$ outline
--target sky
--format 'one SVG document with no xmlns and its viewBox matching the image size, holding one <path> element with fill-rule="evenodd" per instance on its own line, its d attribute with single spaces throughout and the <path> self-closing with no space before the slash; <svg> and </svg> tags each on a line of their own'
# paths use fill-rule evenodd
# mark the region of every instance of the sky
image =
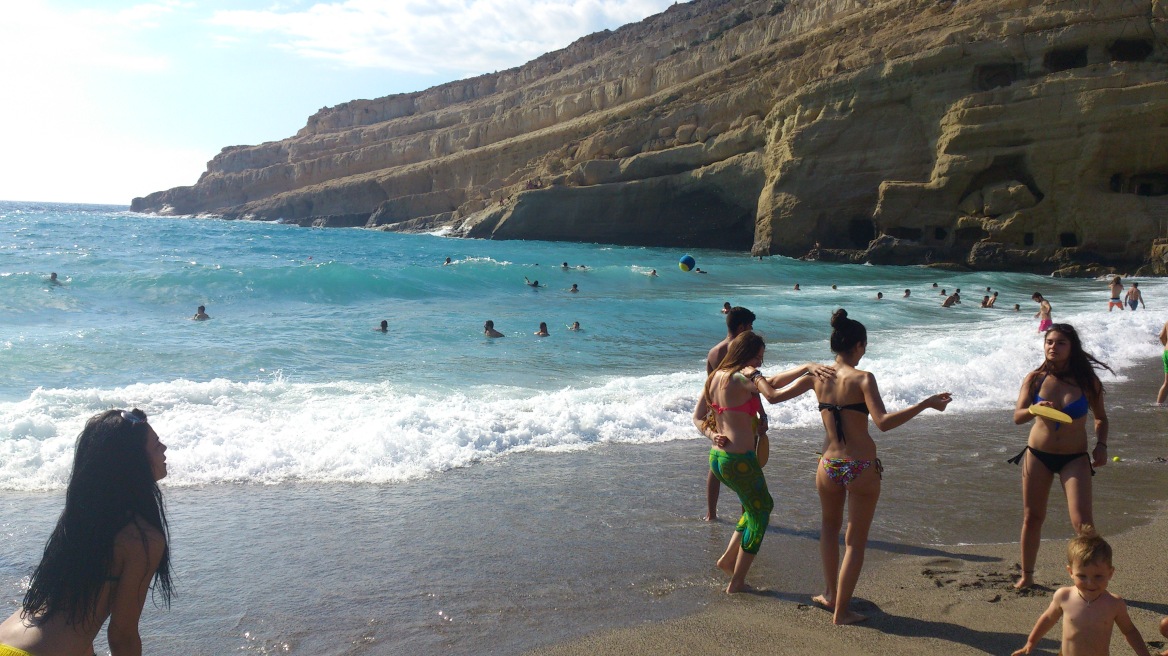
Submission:
<svg viewBox="0 0 1168 656">
<path fill-rule="evenodd" d="M 269 0 L 152 0 L 18 0 L 0 2 L 0 121 L 6 132 L 0 157 L 0 200 L 126 204 L 136 196 L 196 182 L 209 160 L 225 146 L 263 143 L 293 136 L 317 110 L 349 101 L 422 90 L 438 84 L 517 66 L 591 33 L 637 21 L 668 8 L 675 0 L 363 0 L 327 1 Z"/>
</svg>

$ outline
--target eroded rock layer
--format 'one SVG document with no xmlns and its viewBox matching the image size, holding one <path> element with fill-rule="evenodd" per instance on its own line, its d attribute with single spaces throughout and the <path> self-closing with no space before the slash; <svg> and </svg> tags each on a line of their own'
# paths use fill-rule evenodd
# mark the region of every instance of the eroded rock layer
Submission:
<svg viewBox="0 0 1168 656">
<path fill-rule="evenodd" d="M 520 67 L 415 93 L 347 103 L 315 113 L 298 134 L 284 141 L 223 149 L 197 183 L 133 199 L 133 210 L 166 214 L 204 213 L 315 225 L 427 231 L 443 226 L 470 237 L 588 241 L 646 245 L 706 246 L 848 261 L 895 263 L 954 262 L 973 267 L 1091 274 L 1113 270 L 1168 274 L 1168 0 L 695 0 L 618 30 L 598 33 Z"/>
</svg>

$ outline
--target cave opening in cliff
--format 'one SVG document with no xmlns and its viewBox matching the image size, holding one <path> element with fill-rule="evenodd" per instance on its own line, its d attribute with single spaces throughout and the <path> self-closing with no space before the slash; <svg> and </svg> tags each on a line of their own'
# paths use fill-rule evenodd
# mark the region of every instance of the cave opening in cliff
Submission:
<svg viewBox="0 0 1168 656">
<path fill-rule="evenodd" d="M 849 221 L 848 226 L 849 247 L 860 249 L 867 248 L 871 241 L 875 239 L 876 235 L 876 230 L 874 222 L 869 218 L 861 218 L 857 217 Z"/>
<path fill-rule="evenodd" d="M 969 249 L 977 242 L 989 236 L 989 233 L 980 227 L 972 226 L 957 229 L 954 234 L 955 240 L 955 246 L 959 249 Z"/>
<path fill-rule="evenodd" d="M 1023 236 L 1023 245 L 1028 247 L 1034 245 L 1035 239 L 1035 234 L 1032 232 L 1026 232 Z"/>
<path fill-rule="evenodd" d="M 1048 73 L 1053 73 L 1088 66 L 1088 50 L 1086 46 L 1081 47 L 1057 49 L 1049 51 L 1044 55 L 1043 66 Z"/>
<path fill-rule="evenodd" d="M 1109 187 L 1111 191 L 1118 193 L 1128 193 L 1143 196 L 1159 196 L 1168 195 L 1168 174 L 1154 172 L 1137 174 L 1128 177 L 1118 173 L 1111 176 Z"/>
<path fill-rule="evenodd" d="M 1064 232 L 1059 234 L 1059 238 L 1060 246 L 1065 248 L 1076 247 L 1079 245 L 1079 240 L 1076 234 L 1072 232 Z"/>
<path fill-rule="evenodd" d="M 1151 40 L 1143 39 L 1120 39 L 1112 43 L 1108 48 L 1108 52 L 1112 61 L 1121 62 L 1139 62 L 1147 60 L 1154 50 L 1153 44 Z"/>
<path fill-rule="evenodd" d="M 995 157 L 990 166 L 974 176 L 959 197 L 964 198 L 976 191 L 981 191 L 984 187 L 1005 182 L 1018 182 L 1026 186 L 1034 197 L 1036 204 L 1042 201 L 1044 195 L 1037 185 L 1031 173 L 1023 155 L 1001 155 Z"/>
<path fill-rule="evenodd" d="M 995 64 L 985 64 L 976 66 L 974 70 L 974 88 L 979 91 L 987 91 L 995 88 L 1008 87 L 1021 77 L 1021 66 L 1016 63 L 999 63 Z"/>
<path fill-rule="evenodd" d="M 934 228 L 933 234 L 934 240 L 939 241 L 944 241 L 948 235 L 948 231 L 943 227 L 938 226 Z"/>
</svg>

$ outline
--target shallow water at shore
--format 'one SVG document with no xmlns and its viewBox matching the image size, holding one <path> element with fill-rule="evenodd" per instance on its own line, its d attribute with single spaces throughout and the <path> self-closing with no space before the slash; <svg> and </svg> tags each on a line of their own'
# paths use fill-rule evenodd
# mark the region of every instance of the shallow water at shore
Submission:
<svg viewBox="0 0 1168 656">
<path fill-rule="evenodd" d="M 76 434 L 89 415 L 112 406 L 141 405 L 169 446 L 170 477 L 162 484 L 170 507 L 178 597 L 169 613 L 146 608 L 143 632 L 152 653 L 508 654 L 598 630 L 683 614 L 719 599 L 725 582 L 712 566 L 738 516 L 734 496 L 723 490 L 719 523 L 702 523 L 707 444 L 689 424 L 706 350 L 724 334 L 723 300 L 753 308 L 768 342 L 767 371 L 807 360 L 828 360 L 826 314 L 841 304 L 868 325 L 872 345 L 863 365 L 877 374 L 890 409 L 945 389 L 955 394 L 951 407 L 876 438 L 887 471 L 869 557 L 960 550 L 938 545 L 1016 541 L 1020 514 L 1019 469 L 1004 462 L 1025 444 L 1026 429 L 1012 424 L 1009 411 L 1022 376 L 1041 358 L 1031 312 L 941 307 L 931 283 L 999 291 L 1006 307 L 1041 288 L 1056 300 L 1056 319 L 1076 323 L 1092 351 L 1118 368 L 1108 384 L 1114 462 L 1095 477 L 1097 524 L 1108 534 L 1140 522 L 1164 495 L 1167 413 L 1148 404 L 1160 382 L 1155 335 L 1166 316 L 1153 312 L 1107 314 L 1100 281 L 1055 280 L 1022 274 L 950 273 L 921 268 L 841 266 L 704 251 L 694 253 L 709 276 L 679 273 L 674 251 L 575 244 L 455 241 L 435 237 L 128 215 L 115 209 L 7 208 L 1 204 L 0 359 L 8 375 L 0 384 L 0 531 L 0 602 L 12 608 L 58 513 Z M 770 407 L 772 459 L 766 471 L 777 509 L 751 578 L 781 598 L 802 600 L 818 590 L 818 504 L 811 481 L 823 433 L 812 399 Z M 1069 533 L 1061 495 L 1054 493 L 1045 535 L 1061 540 Z M 487 316 L 509 335 L 493 342 L 478 335 Z M 1168 297 L 1168 284 L 1140 281 L 1150 299 Z M 207 303 L 212 322 L 187 321 L 199 302 Z M 44 271 L 67 270 L 63 287 L 47 286 Z M 521 282 L 536 272 L 549 287 L 534 293 Z M 540 319 L 553 324 L 552 338 L 529 335 Z M 392 321 L 388 336 L 371 330 L 382 316 Z M 561 260 L 588 263 L 588 271 L 560 269 Z M 573 319 L 585 325 L 577 335 L 557 327 Z M 579 280 L 579 296 L 562 289 Z M 890 294 L 912 287 L 909 300 Z"/>
</svg>

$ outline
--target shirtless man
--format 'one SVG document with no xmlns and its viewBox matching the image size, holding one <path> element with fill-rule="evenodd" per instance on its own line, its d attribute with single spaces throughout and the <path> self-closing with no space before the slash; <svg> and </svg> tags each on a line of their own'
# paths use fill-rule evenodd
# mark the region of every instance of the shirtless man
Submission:
<svg viewBox="0 0 1168 656">
<path fill-rule="evenodd" d="M 1117 276 L 1113 278 L 1110 284 L 1110 299 L 1108 305 L 1109 312 L 1117 306 L 1122 311 L 1124 306 L 1121 300 L 1124 288 L 1121 282 L 1121 278 Z"/>
<path fill-rule="evenodd" d="M 942 307 L 948 308 L 959 302 L 959 296 L 956 292 L 946 297 L 942 304 Z"/>
<path fill-rule="evenodd" d="M 197 321 L 202 321 L 209 320 L 211 317 L 205 313 L 205 306 L 201 305 L 198 306 L 196 314 L 191 319 Z"/>
<path fill-rule="evenodd" d="M 1038 333 L 1044 333 L 1053 325 L 1051 314 L 1051 304 L 1038 292 L 1034 292 L 1031 299 L 1039 303 L 1040 307 L 1035 316 L 1039 320 Z"/>
<path fill-rule="evenodd" d="M 1132 311 L 1137 310 L 1137 305 L 1142 305 L 1146 310 L 1146 306 L 1142 298 L 1142 294 L 1138 287 L 1138 282 L 1133 282 L 1130 289 L 1127 292 L 1124 299 Z"/>
</svg>

